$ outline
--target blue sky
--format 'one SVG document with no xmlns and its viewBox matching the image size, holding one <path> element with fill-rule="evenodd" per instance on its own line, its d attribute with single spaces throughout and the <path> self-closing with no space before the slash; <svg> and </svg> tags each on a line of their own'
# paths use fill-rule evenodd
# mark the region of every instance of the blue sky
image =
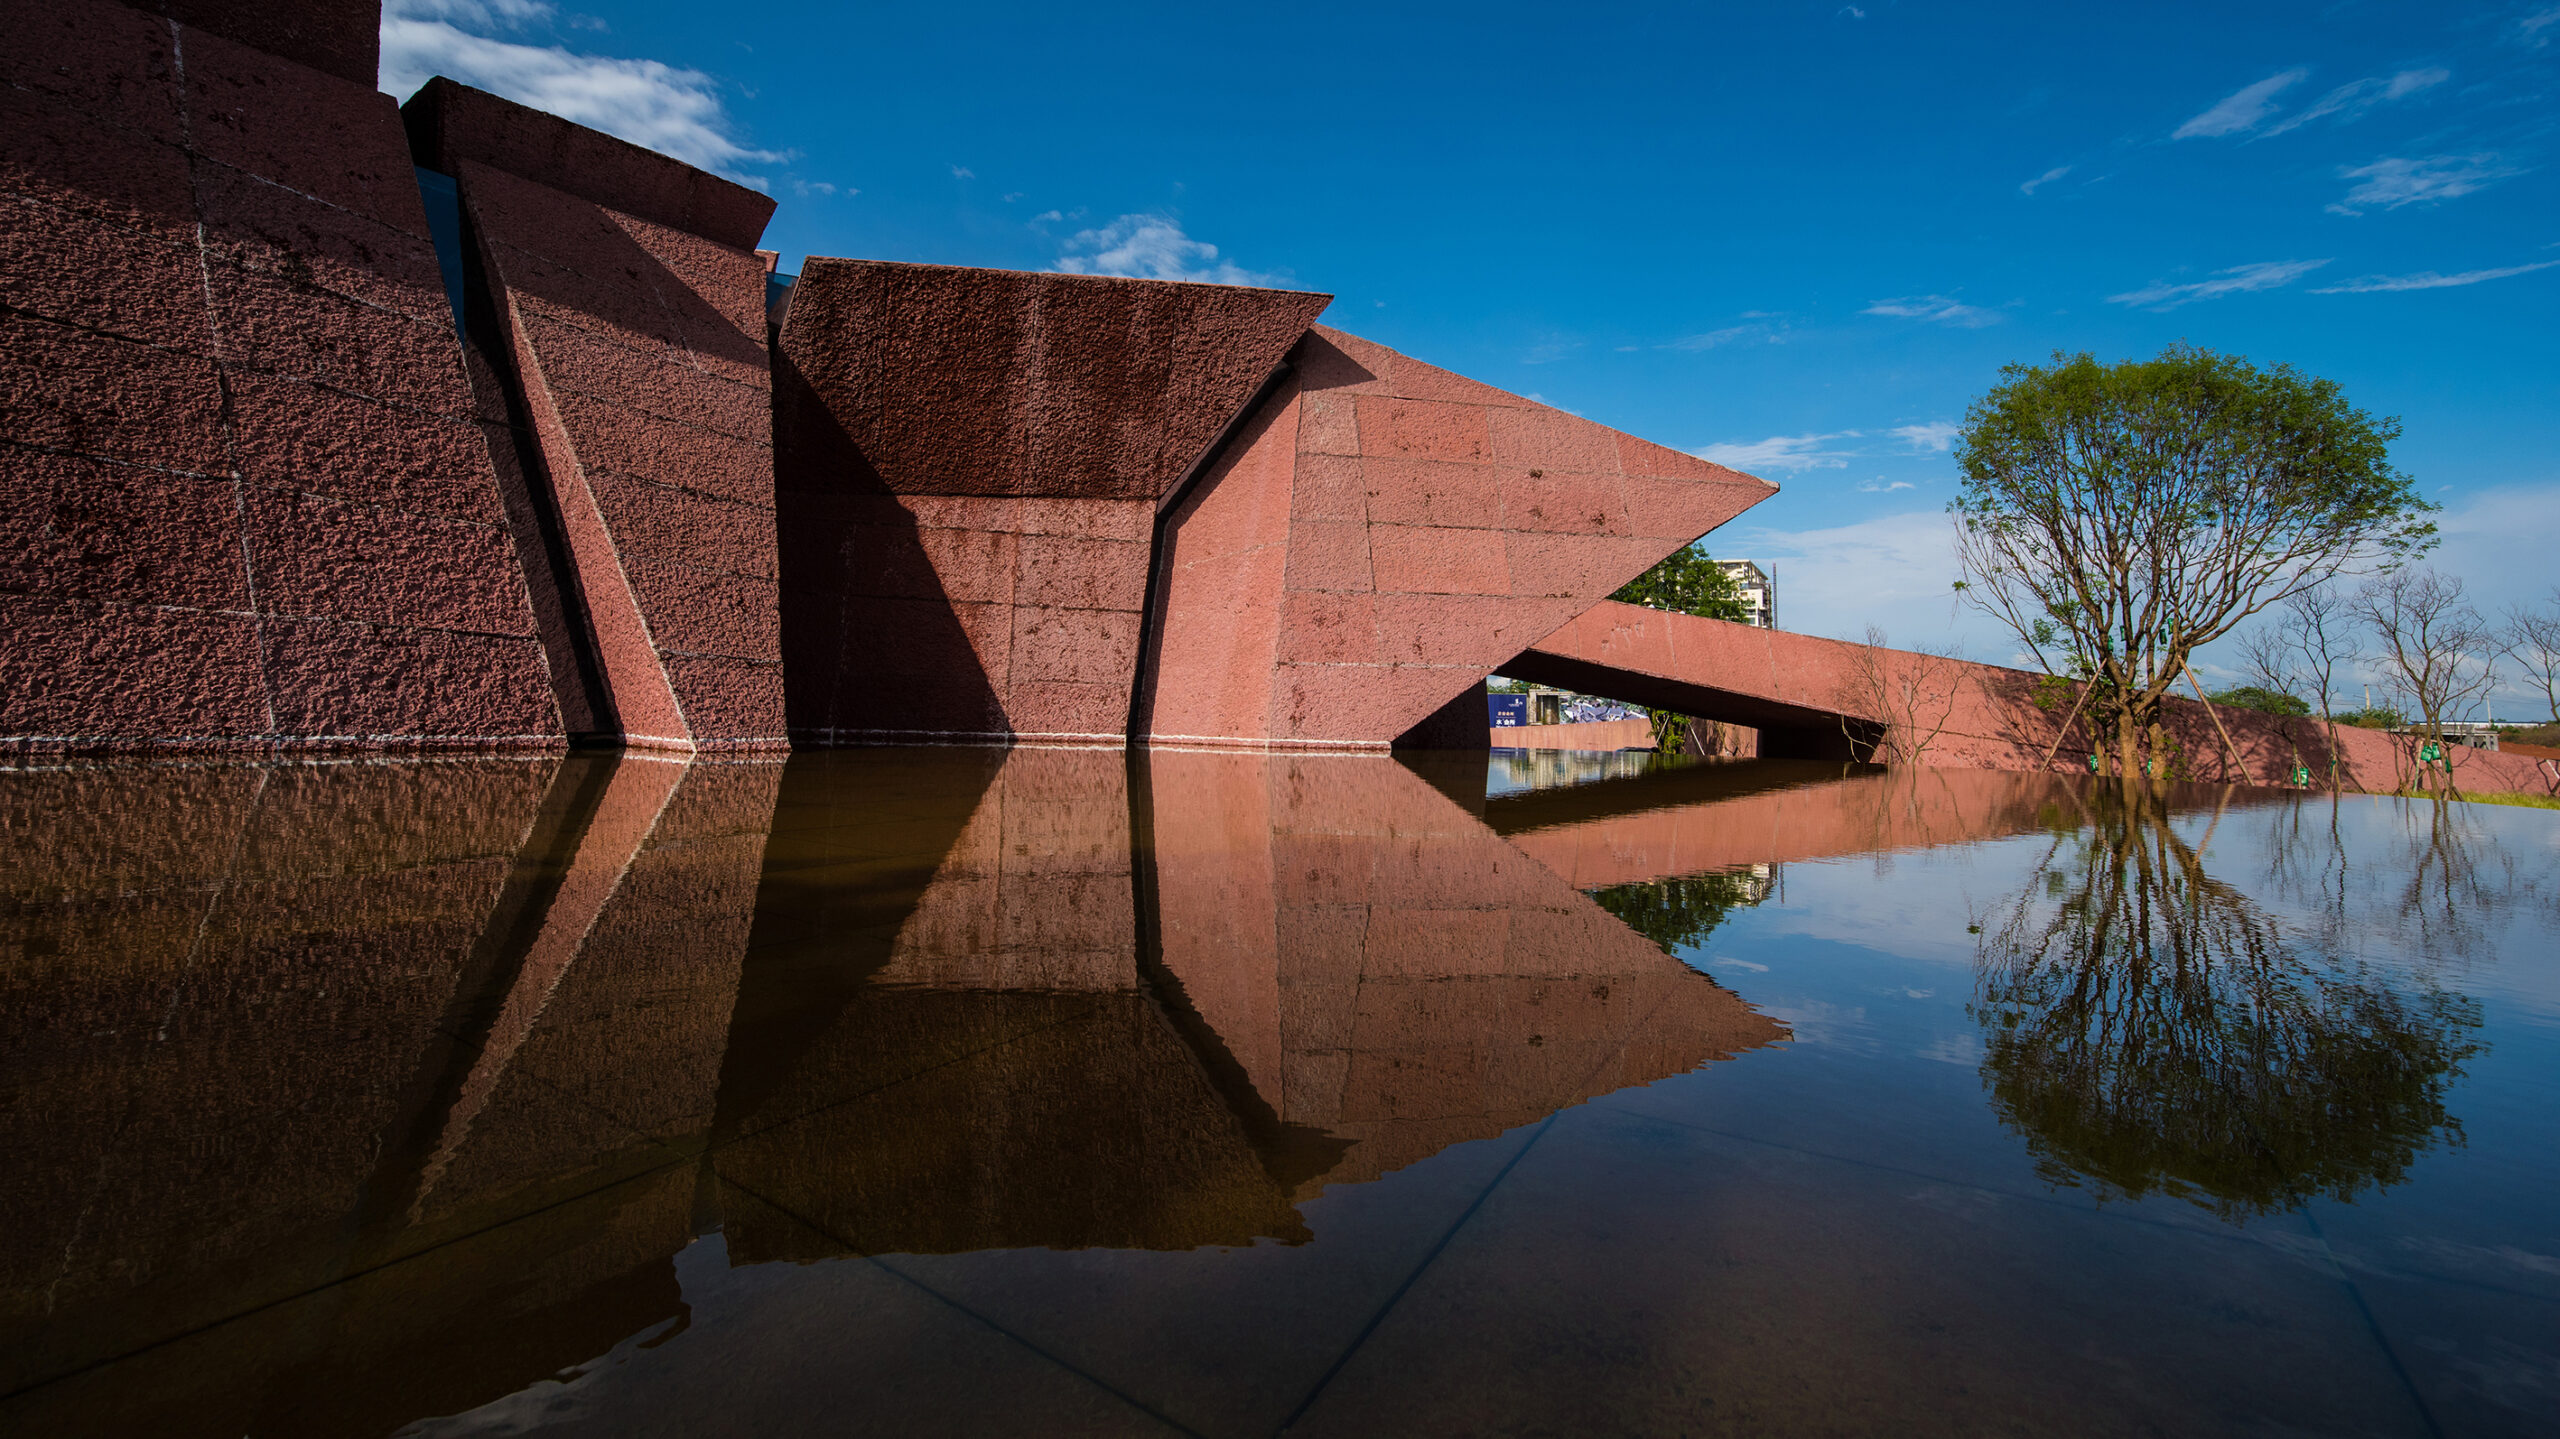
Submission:
<svg viewBox="0 0 2560 1439">
<path fill-rule="evenodd" d="M 2142 356 L 2181 339 L 2337 379 L 2355 402 L 2407 425 L 2397 458 L 2446 509 L 2442 565 L 2462 572 L 2487 609 L 2539 596 L 2560 574 L 2560 3 L 2295 5 L 1801 4 L 1587 7 L 1316 5 L 1089 10 L 1054 7 L 540 3 L 536 0 L 391 0 L 383 86 L 399 95 L 433 72 L 493 88 L 758 184 L 782 202 L 767 238 L 793 268 L 807 253 L 1266 283 L 1333 292 L 1328 322 L 1469 375 L 1778 480 L 1785 490 L 1716 536 L 1714 551 L 1778 564 L 1782 625 L 1848 636 L 1877 621 L 1896 642 L 1954 639 L 1976 658 L 2005 659 L 2014 646 L 1948 601 L 1948 433 L 2002 365 L 2062 349 Z"/>
</svg>

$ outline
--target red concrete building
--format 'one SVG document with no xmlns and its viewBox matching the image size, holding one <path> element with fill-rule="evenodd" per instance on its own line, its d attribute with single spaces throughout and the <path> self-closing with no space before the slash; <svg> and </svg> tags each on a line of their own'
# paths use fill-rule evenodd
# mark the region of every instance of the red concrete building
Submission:
<svg viewBox="0 0 2560 1439">
<path fill-rule="evenodd" d="M 372 89 L 379 11 L 371 3 L 9 0 L 0 150 L 0 405 L 0 743 L 18 752 L 552 747 L 585 738 L 688 751 L 907 740 L 1166 739 L 1234 745 L 1375 746 L 1429 738 L 1435 713 L 1462 743 L 1482 743 L 1473 701 L 1485 673 L 1772 487 L 1314 326 L 1326 295 L 821 259 L 768 311 L 767 196 L 572 123 L 439 79 L 400 108 Z"/>
</svg>

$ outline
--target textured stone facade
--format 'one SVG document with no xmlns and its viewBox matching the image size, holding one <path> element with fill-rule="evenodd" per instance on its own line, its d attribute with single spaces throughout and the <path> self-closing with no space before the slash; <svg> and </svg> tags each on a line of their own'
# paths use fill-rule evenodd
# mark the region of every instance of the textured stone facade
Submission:
<svg viewBox="0 0 2560 1439">
<path fill-rule="evenodd" d="M 1272 290 L 819 258 L 769 307 L 774 255 L 755 249 L 774 204 L 759 192 L 556 117 L 438 78 L 399 108 L 369 87 L 379 8 L 362 2 L 10 1 L 0 216 L 0 745 L 19 752 L 553 747 L 585 739 L 690 752 L 906 741 L 1174 741 L 1250 747 L 1481 745 L 1473 698 L 1488 671 L 1772 487 L 1313 325 L 1329 296 Z"/>
</svg>

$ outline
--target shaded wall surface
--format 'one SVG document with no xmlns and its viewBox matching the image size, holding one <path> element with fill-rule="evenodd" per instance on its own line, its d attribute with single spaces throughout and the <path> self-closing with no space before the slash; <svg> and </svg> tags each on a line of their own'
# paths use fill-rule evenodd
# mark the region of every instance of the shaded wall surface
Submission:
<svg viewBox="0 0 2560 1439">
<path fill-rule="evenodd" d="M 1866 759 L 1879 735 L 1898 730 L 1922 747 L 1917 764 L 1950 768 L 2083 770 L 2098 741 L 2088 715 L 2073 715 L 2074 690 L 2040 696 L 2036 674 L 1605 602 L 1588 608 L 1505 666 L 1506 674 L 1761 729 L 1761 753 L 1772 757 Z M 2416 776 L 2415 740 L 2342 725 L 2330 733 L 2315 719 L 2283 718 L 2173 697 L 2163 703 L 2162 726 L 2183 757 L 2186 779 L 2267 786 L 2284 784 L 2298 763 L 2325 786 L 2333 758 L 2343 786 L 2385 792 L 2408 786 Z M 2546 792 L 2550 784 L 2525 756 L 2455 749 L 2454 782 L 2468 789 Z"/>
<path fill-rule="evenodd" d="M 769 368 L 765 342 L 765 262 L 751 248 L 773 206 L 768 198 L 670 159 L 441 78 L 424 87 L 403 109 L 419 163 L 456 179 L 466 234 L 475 325 L 496 361 L 491 375 L 519 426 L 521 467 L 535 492 L 517 519 L 531 549 L 551 534 L 565 552 L 564 601 L 545 634 L 557 656 L 588 651 L 588 670 L 554 664 L 567 707 L 593 715 L 591 727 L 632 744 L 684 749 L 783 747 Z"/>
<path fill-rule="evenodd" d="M 178 19 L 92 0 L 8 6 L 0 94 L 0 467 L 0 741 L 21 748 L 556 745 L 563 732 L 489 448 L 494 416 L 475 409 L 397 112 L 370 84 L 372 7 L 169 5 Z"/>
<path fill-rule="evenodd" d="M 1028 748 L 818 753 L 783 763 L 579 755 L 416 764 L 108 766 L 0 775 L 0 982 L 13 1023 L 0 1041 L 10 1171 L 0 1178 L 0 1422 L 23 1432 L 374 1433 L 473 1407 L 684 1318 L 674 1256 L 715 1229 L 731 1263 L 1022 1247 L 1182 1249 L 1316 1238 L 1301 1205 L 1330 1185 L 1367 1181 L 1578 1102 L 1764 1044 L 1783 1031 L 1627 929 L 1398 760 Z"/>
</svg>

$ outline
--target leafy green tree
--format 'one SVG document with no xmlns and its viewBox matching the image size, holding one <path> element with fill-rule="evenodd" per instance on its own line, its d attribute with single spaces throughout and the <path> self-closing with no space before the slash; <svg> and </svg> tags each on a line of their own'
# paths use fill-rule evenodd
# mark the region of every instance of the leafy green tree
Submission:
<svg viewBox="0 0 2560 1439">
<path fill-rule="evenodd" d="M 1612 594 L 1612 600 L 1677 613 L 1738 622 L 1750 619 L 1751 610 L 1733 579 L 1695 542 L 1671 555 Z M 1683 752 L 1697 720 L 1670 711 L 1648 708 L 1657 750 L 1666 754 Z"/>
<path fill-rule="evenodd" d="M 2092 719 L 2117 774 L 2138 774 L 2144 752 L 2161 750 L 2160 708 L 2194 651 L 2266 608 L 2342 574 L 2391 570 L 2434 543 L 2431 506 L 2387 455 L 2400 424 L 2354 408 L 2332 382 L 2180 344 L 2152 359 L 2102 365 L 2089 355 L 2055 355 L 2049 367 L 2013 365 L 1969 413 L 1955 452 L 1962 484 L 1953 505 L 1963 595 L 2011 629 L 2047 670 L 2090 680 Z"/>
<path fill-rule="evenodd" d="M 1734 580 L 1695 543 L 1680 549 L 1611 595 L 1613 600 L 1671 612 L 1732 621 L 1746 621 L 1752 612 Z"/>
<path fill-rule="evenodd" d="M 1604 909 L 1671 954 L 1681 947 L 1698 947 L 1735 909 L 1755 905 L 1767 897 L 1769 878 L 1745 871 L 1634 882 L 1593 891 L 1591 897 Z"/>
<path fill-rule="evenodd" d="M 2306 717 L 2312 713 L 2308 702 L 2290 694 L 2260 686 L 2246 685 L 2225 690 L 2209 696 L 2213 703 L 2231 708 L 2246 709 L 2281 717 Z"/>
</svg>

